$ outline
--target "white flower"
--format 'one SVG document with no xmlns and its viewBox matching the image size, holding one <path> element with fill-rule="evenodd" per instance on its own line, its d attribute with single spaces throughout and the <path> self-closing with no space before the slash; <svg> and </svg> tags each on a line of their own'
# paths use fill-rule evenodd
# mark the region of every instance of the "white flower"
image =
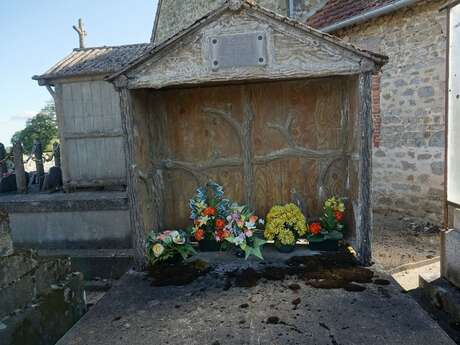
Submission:
<svg viewBox="0 0 460 345">
<path fill-rule="evenodd" d="M 173 231 L 170 235 L 174 243 L 177 244 L 181 245 L 185 243 L 185 238 L 177 231 Z"/>
<path fill-rule="evenodd" d="M 255 229 L 256 227 L 256 225 L 254 223 L 250 222 L 246 222 L 245 225 L 245 227 L 249 230 Z"/>
</svg>

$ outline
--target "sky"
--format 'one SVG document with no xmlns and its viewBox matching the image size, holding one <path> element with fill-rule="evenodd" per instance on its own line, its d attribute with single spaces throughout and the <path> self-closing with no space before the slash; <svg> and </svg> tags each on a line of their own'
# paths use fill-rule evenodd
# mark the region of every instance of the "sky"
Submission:
<svg viewBox="0 0 460 345">
<path fill-rule="evenodd" d="M 38 86 L 37 82 L 31 79 L 33 75 L 41 74 L 78 47 L 78 36 L 71 26 L 77 24 L 78 18 L 83 19 L 87 33 L 86 46 L 116 45 L 149 42 L 158 0 L 4 0 L 0 0 L 0 141 L 9 147 L 11 137 L 16 131 L 24 128 L 27 119 L 38 113 L 43 106 L 52 99 L 45 87 Z"/>
</svg>

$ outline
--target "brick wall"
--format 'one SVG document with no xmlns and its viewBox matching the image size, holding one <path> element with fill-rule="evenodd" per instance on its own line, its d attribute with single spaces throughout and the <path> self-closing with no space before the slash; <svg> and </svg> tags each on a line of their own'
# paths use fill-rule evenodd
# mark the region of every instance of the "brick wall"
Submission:
<svg viewBox="0 0 460 345">
<path fill-rule="evenodd" d="M 383 69 L 380 79 L 380 94 L 378 88 L 378 77 L 374 78 L 373 89 L 374 137 L 374 163 L 373 176 L 374 206 L 376 211 L 382 213 L 393 213 L 416 218 L 421 221 L 441 222 L 443 210 L 444 166 L 444 133 L 446 28 L 445 14 L 437 11 L 444 1 L 433 1 L 423 1 L 417 5 L 335 33 L 339 36 L 365 48 L 389 55 L 389 62 Z M 377 99 L 380 98 L 380 110 Z"/>
</svg>

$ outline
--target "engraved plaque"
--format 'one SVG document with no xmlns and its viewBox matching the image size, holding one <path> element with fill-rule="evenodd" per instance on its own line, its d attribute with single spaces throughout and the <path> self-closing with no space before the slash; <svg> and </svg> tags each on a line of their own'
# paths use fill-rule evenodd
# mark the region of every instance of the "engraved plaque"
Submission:
<svg viewBox="0 0 460 345">
<path fill-rule="evenodd" d="M 230 35 L 215 36 L 209 37 L 209 42 L 211 53 L 211 64 L 212 70 L 216 71 L 220 69 L 247 66 L 264 66 L 267 64 L 266 41 L 266 36 L 264 32 L 255 32 L 253 33 L 234 34 Z"/>
</svg>

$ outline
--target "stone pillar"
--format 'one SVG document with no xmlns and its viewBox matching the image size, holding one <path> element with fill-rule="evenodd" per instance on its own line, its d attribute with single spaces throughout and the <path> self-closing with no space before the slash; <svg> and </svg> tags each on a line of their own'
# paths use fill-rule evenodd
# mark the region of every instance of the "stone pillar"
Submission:
<svg viewBox="0 0 460 345">
<path fill-rule="evenodd" d="M 0 257 L 8 256 L 12 254 L 13 254 L 13 245 L 10 233 L 9 223 L 7 214 L 6 214 L 1 211 L 0 212 Z"/>
<path fill-rule="evenodd" d="M 446 279 L 456 286 L 460 288 L 460 209 L 454 209 L 454 228 L 444 232 L 441 235 L 441 271 L 442 277 Z"/>
<path fill-rule="evenodd" d="M 17 190 L 20 193 L 26 193 L 27 191 L 27 181 L 25 172 L 24 168 L 23 155 L 23 150 L 21 142 L 17 141 L 19 142 L 14 143 L 13 148 L 14 161 L 15 167 L 15 171 Z"/>
<path fill-rule="evenodd" d="M 5 161 L 7 154 L 6 150 L 3 144 L 1 142 L 0 144 L 0 178 L 5 174 L 8 172 L 7 165 Z"/>
</svg>

